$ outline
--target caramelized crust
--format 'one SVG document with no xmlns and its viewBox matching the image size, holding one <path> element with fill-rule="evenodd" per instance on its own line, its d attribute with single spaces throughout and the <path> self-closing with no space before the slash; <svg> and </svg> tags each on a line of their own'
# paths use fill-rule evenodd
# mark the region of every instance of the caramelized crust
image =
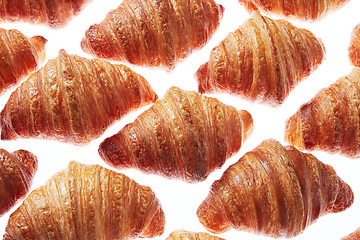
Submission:
<svg viewBox="0 0 360 240">
<path fill-rule="evenodd" d="M 3 149 L 0 149 L 0 212 L 0 216 L 8 211 L 12 207 L 16 204 L 17 201 L 26 195 L 29 190 L 34 176 L 37 169 L 37 158 L 33 154 L 29 152 L 24 150 L 20 150 L 10 153 Z"/>
<path fill-rule="evenodd" d="M 165 221 L 164 215 L 159 202 L 154 193 L 149 187 L 139 185 L 134 181 L 122 174 L 111 171 L 99 166 L 88 166 L 77 163 L 71 162 L 67 169 L 55 175 L 43 186 L 35 190 L 27 197 L 23 203 L 10 217 L 3 240 L 44 239 L 57 239 L 61 240 L 70 239 L 86 240 L 93 239 L 134 239 L 139 237 L 148 238 L 159 236 L 163 233 Z"/>
<path fill-rule="evenodd" d="M 166 239 L 167 240 L 225 240 L 223 239 L 218 237 L 207 233 L 201 232 L 199 233 L 191 232 L 183 230 L 177 230 L 179 231 L 175 231 L 169 235 Z"/>
<path fill-rule="evenodd" d="M 202 47 L 208 40 L 216 30 L 222 17 L 223 7 L 210 0 L 124 0 L 118 8 L 108 13 L 105 19 L 99 24 L 95 24 L 88 29 L 84 38 L 81 44 L 82 49 L 86 52 L 98 57 L 119 61 L 127 61 L 133 64 L 138 65 L 152 67 L 161 67 L 169 69 L 174 68 L 177 63 L 186 57 L 193 51 Z"/>
<path fill-rule="evenodd" d="M 11 96 L 0 115 L 1 133 L 1 139 L 6 140 L 21 138 L 35 138 L 52 139 L 77 144 L 83 144 L 100 136 L 107 127 L 133 109 L 155 102 L 157 96 L 145 79 L 125 66 L 121 65 L 113 65 L 107 62 L 96 59 L 89 60 L 75 55 L 69 55 L 62 49 L 58 57 L 50 61 L 41 69 L 29 77 Z"/>
<path fill-rule="evenodd" d="M 40 36 L 37 36 L 30 38 L 27 37 L 17 30 L 8 30 L 0 28 L 0 93 L 4 92 L 12 86 L 20 82 L 23 78 L 37 69 L 45 59 L 45 45 L 47 41 L 46 39 Z"/>
<path fill-rule="evenodd" d="M 298 111 L 286 121 L 285 140 L 300 149 L 313 150 L 320 150 L 332 152 L 337 152 L 345 155 L 349 157 L 359 157 L 360 149 L 360 112 L 359 108 L 360 98 L 360 68 L 354 68 L 350 74 L 338 80 L 333 84 L 317 93 L 315 97 L 307 103 L 302 105 Z"/>
<path fill-rule="evenodd" d="M 70 21 L 72 17 L 78 14 L 85 5 L 92 0 L 27 0 L 0 0 L 0 21 L 9 21 L 11 22 L 20 21 L 39 24 L 46 24 L 53 28 L 57 28 L 62 27 Z"/>
<path fill-rule="evenodd" d="M 319 217 L 329 213 L 336 213 L 344 210 L 353 204 L 353 192 L 347 184 L 337 176 L 333 168 L 320 162 L 313 155 L 301 152 L 291 146 L 284 147 L 278 142 L 274 140 L 264 140 L 257 148 L 247 153 L 236 163 L 227 169 L 220 180 L 215 181 L 211 187 L 209 195 L 202 203 L 198 209 L 197 214 L 201 223 L 212 233 L 221 233 L 227 231 L 231 228 L 238 230 L 243 230 L 272 237 L 293 237 L 299 234 Z"/>
<path fill-rule="evenodd" d="M 222 166 L 226 159 L 239 150 L 242 144 L 252 129 L 252 116 L 246 111 L 238 111 L 233 107 L 225 105 L 216 99 L 203 96 L 196 93 L 182 90 L 176 87 L 172 87 L 168 90 L 163 99 L 155 102 L 153 106 L 138 117 L 134 122 L 127 125 L 118 133 L 102 142 L 99 149 L 100 156 L 109 164 L 117 168 L 135 168 L 148 173 L 158 174 L 168 178 L 180 179 L 189 182 L 203 181 L 213 171 Z"/>
<path fill-rule="evenodd" d="M 250 18 L 234 32 L 229 34 L 219 45 L 212 50 L 209 61 L 200 67 L 196 75 L 199 85 L 199 93 L 225 92 L 241 96 L 251 101 L 255 101 L 269 104 L 276 106 L 282 103 L 297 84 L 315 70 L 324 58 L 325 50 L 320 40 L 307 30 L 297 28 L 285 20 L 273 20 L 269 18 L 261 16 L 258 12 L 254 12 Z"/>
<path fill-rule="evenodd" d="M 341 239 L 344 240 L 360 240 L 360 229 L 359 227 L 356 231 L 347 236 Z"/>
<path fill-rule="evenodd" d="M 358 25 L 357 25 L 353 31 L 350 43 L 349 50 L 349 56 L 351 64 L 357 67 L 360 67 L 360 24 Z"/>
<path fill-rule="evenodd" d="M 329 13 L 336 10 L 340 8 L 350 1 L 350 0 L 291 0 L 238 0 L 250 13 L 255 10 L 259 10 L 262 12 L 275 14 L 286 18 L 299 20 L 306 21 L 312 21 L 321 19 Z"/>
</svg>

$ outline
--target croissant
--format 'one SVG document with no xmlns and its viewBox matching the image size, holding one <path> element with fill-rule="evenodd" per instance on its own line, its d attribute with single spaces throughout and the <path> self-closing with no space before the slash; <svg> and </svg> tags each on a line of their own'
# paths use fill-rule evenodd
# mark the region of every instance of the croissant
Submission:
<svg viewBox="0 0 360 240">
<path fill-rule="evenodd" d="M 21 198 L 26 195 L 30 188 L 31 183 L 37 169 L 37 158 L 33 154 L 29 152 L 24 150 L 20 150 L 10 153 L 3 149 L 0 149 L 0 212 L 0 216 L 7 212 L 10 208 L 14 206 L 17 201 Z"/>
<path fill-rule="evenodd" d="M 350 43 L 349 50 L 349 56 L 351 64 L 357 67 L 360 67 L 360 24 L 358 25 L 357 25 L 353 31 Z"/>
<path fill-rule="evenodd" d="M 37 24 L 46 24 L 53 28 L 57 28 L 62 27 L 68 23 L 72 17 L 78 14 L 86 4 L 92 0 L 33 0 L 29 1 L 19 0 L 0 0 L 0 21 L 11 21 L 9 22 L 20 21 L 27 22 Z"/>
<path fill-rule="evenodd" d="M 360 229 L 359 227 L 356 231 L 347 236 L 341 239 L 344 240 L 359 240 L 360 238 Z"/>
<path fill-rule="evenodd" d="M 125 66 L 121 65 L 113 65 L 107 62 L 96 59 L 89 60 L 75 55 L 69 55 L 62 49 L 58 57 L 50 61 L 41 69 L 29 77 L 10 97 L 0 115 L 1 139 L 6 140 L 21 138 L 34 138 L 55 139 L 60 141 L 78 144 L 84 144 L 101 135 L 107 127 L 132 109 L 140 107 L 155 101 L 157 96 L 145 79 Z"/>
<path fill-rule="evenodd" d="M 47 40 L 41 36 L 37 36 L 30 38 L 27 37 L 17 30 L 8 30 L 0 28 L 0 94 L 12 86 L 16 84 L 26 76 L 37 69 L 40 64 L 44 61 L 45 57 L 45 45 Z"/>
<path fill-rule="evenodd" d="M 207 233 L 202 233 L 204 232 L 199 233 L 191 232 L 183 230 L 177 230 L 179 231 L 175 231 L 169 235 L 166 239 L 167 240 L 225 240 L 223 239 L 218 237 Z"/>
<path fill-rule="evenodd" d="M 283 147 L 279 142 L 270 139 L 262 142 L 257 148 L 247 153 L 236 163 L 228 168 L 220 179 L 214 182 L 207 198 L 203 201 L 198 209 L 197 214 L 200 221 L 210 232 L 221 233 L 233 228 L 237 230 L 243 230 L 272 237 L 293 237 L 299 234 L 308 226 L 317 220 L 317 218 L 328 213 L 335 213 L 343 211 L 353 203 L 353 193 L 350 187 L 338 177 L 332 167 L 322 163 L 310 154 L 301 152 L 291 146 Z"/>
<path fill-rule="evenodd" d="M 234 107 L 228 106 L 215 99 L 200 95 L 195 92 L 185 91 L 176 87 L 172 87 L 166 93 L 163 99 L 157 101 L 146 111 L 139 116 L 134 122 L 127 125 L 115 135 L 104 140 L 99 147 L 100 156 L 109 164 L 116 168 L 135 168 L 147 173 L 157 174 L 169 178 L 179 179 L 189 182 L 196 182 L 203 181 L 210 173 L 223 165 L 226 159 L 239 150 L 243 142 L 247 137 L 252 129 L 253 117 L 246 111 L 238 111 Z"/>
<path fill-rule="evenodd" d="M 186 57 L 193 51 L 202 47 L 209 39 L 217 28 L 221 19 L 224 10 L 222 6 L 217 4 L 212 0 L 179 0 L 175 1 L 171 0 L 124 0 L 117 9 L 110 11 L 104 20 L 99 24 L 95 24 L 88 29 L 80 45 L 84 51 L 97 57 L 109 59 L 117 61 L 127 61 L 132 64 L 151 67 L 161 67 L 170 70 L 174 68 L 177 63 Z"/>
<path fill-rule="evenodd" d="M 139 237 L 150 238 L 158 236 L 163 233 L 165 221 L 164 215 L 158 199 L 150 188 L 139 184 L 122 174 L 111 171 L 99 166 L 88 166 L 71 161 L 67 169 L 55 175 L 43 186 L 35 190 L 28 196 L 20 207 L 11 215 L 5 231 L 4 240 L 37 239 L 57 239 L 62 240 L 69 239 L 120 239 L 125 240 Z"/>
<path fill-rule="evenodd" d="M 360 99 L 360 68 L 354 68 L 350 74 L 338 80 L 333 84 L 317 93 L 315 97 L 307 103 L 301 106 L 297 112 L 287 120 L 285 134 L 285 140 L 300 149 L 313 150 L 320 150 L 332 152 L 337 152 L 345 155 L 349 157 L 360 157 L 360 130 L 359 121 L 360 111 L 358 107 Z"/>
<path fill-rule="evenodd" d="M 249 12 L 256 10 L 260 10 L 261 12 L 274 14 L 279 15 L 286 18 L 295 19 L 305 21 L 312 21 L 321 19 L 329 13 L 336 10 L 340 8 L 351 0 L 303 0 L 299 1 L 279 0 L 238 0 Z"/>
<path fill-rule="evenodd" d="M 317 68 L 324 58 L 325 51 L 322 42 L 307 30 L 298 28 L 284 20 L 273 20 L 269 18 L 261 16 L 258 12 L 254 12 L 248 20 L 234 32 L 229 34 L 220 44 L 211 51 L 209 62 L 201 66 L 196 74 L 199 85 L 199 93 L 226 92 L 247 98 L 248 100 L 261 102 L 276 106 L 282 103 L 296 85 Z"/>
</svg>

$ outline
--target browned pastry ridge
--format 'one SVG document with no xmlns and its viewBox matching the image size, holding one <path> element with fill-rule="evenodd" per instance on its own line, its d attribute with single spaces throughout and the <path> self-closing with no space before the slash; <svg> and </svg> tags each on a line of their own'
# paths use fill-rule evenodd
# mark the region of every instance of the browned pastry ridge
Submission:
<svg viewBox="0 0 360 240">
<path fill-rule="evenodd" d="M 145 79 L 125 66 L 121 65 L 113 65 L 107 62 L 96 59 L 91 60 L 74 55 L 69 55 L 62 49 L 58 57 L 49 61 L 46 65 L 37 72 L 31 75 L 10 97 L 0 115 L 1 139 L 6 140 L 21 138 L 35 138 L 52 139 L 77 144 L 83 144 L 100 136 L 108 126 L 131 110 L 154 102 L 158 97 Z"/>
<path fill-rule="evenodd" d="M 0 21 L 9 21 L 11 22 L 20 21 L 39 24 L 46 24 L 53 28 L 57 28 L 62 27 L 70 21 L 72 17 L 78 14 L 86 4 L 92 0 L 33 0 L 29 1 L 19 0 L 0 0 Z"/>
<path fill-rule="evenodd" d="M 26 76 L 37 69 L 45 59 L 45 45 L 47 41 L 46 39 L 40 36 L 37 36 L 30 38 L 27 37 L 17 30 L 8 30 L 0 28 L 0 94 L 12 86 L 18 83 Z"/>
<path fill-rule="evenodd" d="M 37 169 L 37 158 L 31 153 L 27 151 L 23 150 L 18 150 L 12 153 L 10 153 L 3 149 L 0 149 L 0 216 L 8 211 L 12 207 L 13 207 L 18 200 L 26 195 L 29 190 L 34 176 Z"/>
<path fill-rule="evenodd" d="M 241 96 L 249 100 L 265 103 L 276 106 L 282 103 L 296 85 L 315 70 L 324 58 L 325 52 L 322 42 L 306 29 L 301 29 L 296 27 L 284 20 L 273 20 L 269 18 L 261 16 L 258 12 L 254 12 L 251 18 L 241 25 L 235 32 L 231 33 L 216 47 L 211 52 L 209 61 L 200 67 L 196 75 L 199 85 L 199 93 L 225 92 Z"/>
<path fill-rule="evenodd" d="M 327 14 L 340 8 L 351 0 L 303 0 L 299 1 L 289 0 L 238 0 L 250 13 L 255 10 L 259 10 L 265 13 L 270 13 L 282 16 L 283 17 L 305 21 L 311 21 L 318 20 L 327 15 Z"/>
<path fill-rule="evenodd" d="M 298 111 L 286 121 L 285 140 L 300 149 L 313 150 L 320 150 L 332 152 L 337 152 L 345 155 L 349 157 L 359 157 L 360 151 L 360 111 L 359 107 L 360 97 L 360 68 L 354 68 L 350 74 L 337 80 L 335 83 L 317 93 L 314 98 L 307 103 L 302 105 Z"/>
<path fill-rule="evenodd" d="M 152 190 L 148 187 L 140 185 L 124 175 L 106 169 L 100 166 L 89 166 L 71 162 L 67 168 L 50 178 L 46 184 L 30 193 L 21 206 L 11 215 L 5 231 L 4 240 L 45 239 L 61 240 L 70 239 L 84 240 L 95 239 L 134 239 L 139 237 L 146 238 L 156 237 L 162 234 L 164 230 L 165 218 L 159 201 Z"/>
<path fill-rule="evenodd" d="M 351 189 L 344 181 L 339 178 L 332 167 L 322 163 L 310 154 L 301 152 L 291 146 L 284 147 L 278 142 L 274 140 L 265 140 L 255 149 L 247 153 L 236 163 L 227 169 L 220 180 L 215 181 L 211 187 L 209 195 L 202 203 L 198 209 L 197 214 L 201 223 L 212 233 L 221 233 L 231 229 L 242 230 L 272 237 L 293 237 L 299 234 L 308 226 L 316 221 L 319 217 L 329 213 L 336 213 L 344 210 L 353 204 L 353 193 Z"/>
<path fill-rule="evenodd" d="M 344 240 L 360 240 L 360 228 L 359 228 L 357 229 L 356 230 L 356 231 L 347 236 L 341 239 Z"/>
<path fill-rule="evenodd" d="M 117 9 L 110 11 L 104 20 L 99 24 L 95 24 L 88 29 L 80 45 L 84 51 L 100 58 L 104 58 L 119 61 L 126 61 L 136 65 L 167 68 L 169 70 L 173 69 L 178 62 L 185 58 L 193 51 L 202 47 L 209 39 L 217 28 L 221 19 L 224 10 L 222 6 L 217 4 L 212 0 L 124 0 Z"/>
<path fill-rule="evenodd" d="M 167 240 L 225 240 L 223 239 L 218 237 L 207 233 L 202 232 L 198 233 L 182 230 L 177 230 L 179 231 L 175 231 L 169 235 L 166 239 Z"/>
<path fill-rule="evenodd" d="M 162 100 L 158 100 L 132 123 L 126 125 L 123 129 L 113 136 L 104 140 L 99 147 L 100 156 L 109 164 L 116 168 L 135 168 L 147 173 L 157 174 L 169 178 L 179 179 L 189 182 L 196 182 L 203 181 L 210 173 L 223 165 L 226 159 L 238 151 L 252 129 L 253 117 L 246 111 L 239 111 L 233 107 L 224 104 L 216 99 L 207 97 L 191 91 L 185 91 L 176 87 L 172 87 L 166 93 Z"/>
<path fill-rule="evenodd" d="M 352 35 L 349 48 L 349 56 L 351 64 L 357 67 L 360 67 L 360 24 L 358 24 L 354 29 Z"/>
</svg>

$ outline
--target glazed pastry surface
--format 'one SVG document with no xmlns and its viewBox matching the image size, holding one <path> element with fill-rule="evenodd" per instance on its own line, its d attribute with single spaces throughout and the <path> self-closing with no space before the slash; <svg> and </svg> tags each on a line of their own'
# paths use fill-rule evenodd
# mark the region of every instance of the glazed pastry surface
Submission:
<svg viewBox="0 0 360 240">
<path fill-rule="evenodd" d="M 197 212 L 198 218 L 207 230 L 214 233 L 221 233 L 231 229 L 242 230 L 272 237 L 293 237 L 299 234 L 307 227 L 324 214 L 342 212 L 353 204 L 353 193 L 350 187 L 337 175 L 332 167 L 322 163 L 310 154 L 301 152 L 291 146 L 283 147 L 279 142 L 270 139 L 264 141 L 255 149 L 247 153 L 236 163 L 226 170 L 220 180 L 215 181 L 211 187 L 208 197 L 202 202 Z"/>
<path fill-rule="evenodd" d="M 324 47 L 321 41 L 314 36 L 310 31 L 298 28 L 284 20 L 275 20 L 262 16 L 258 12 L 254 12 L 251 17 L 240 26 L 236 31 L 231 33 L 216 47 L 211 52 L 209 61 L 200 67 L 196 74 L 199 86 L 199 93 L 205 93 L 224 92 L 240 96 L 248 100 L 278 106 L 283 102 L 295 86 L 314 71 L 324 59 L 325 51 Z"/>
<path fill-rule="evenodd" d="M 203 181 L 210 173 L 223 165 L 226 159 L 238 151 L 252 129 L 253 117 L 246 111 L 239 111 L 233 107 L 224 104 L 214 98 L 210 98 L 191 91 L 185 91 L 176 87 L 171 87 L 162 99 L 157 101 L 147 110 L 138 117 L 134 122 L 127 125 L 115 135 L 103 141 L 99 148 L 100 155 L 107 163 L 116 168 L 135 168 L 147 173 L 158 174 L 168 178 L 180 179 L 189 182 L 196 182 Z"/>
<path fill-rule="evenodd" d="M 355 158 L 359 157 L 360 149 L 360 126 L 359 122 L 360 114 L 359 104 L 360 100 L 360 68 L 354 68 L 351 73 L 346 76 L 339 79 L 333 84 L 317 93 L 314 98 L 307 103 L 303 104 L 297 112 L 287 120 L 285 134 L 285 140 L 300 149 L 313 150 L 320 150 L 342 154 L 346 156 Z"/>
<path fill-rule="evenodd" d="M 111 171 L 97 165 L 91 166 L 71 162 L 65 170 L 55 175 L 43 186 L 35 190 L 27 197 L 23 203 L 10 217 L 3 240 L 42 239 L 57 239 L 62 240 L 69 239 L 122 239 L 149 238 L 158 236 L 163 233 L 165 221 L 164 215 L 159 202 L 154 193 L 149 187 L 139 185 L 134 181 L 122 174 Z"/>
<path fill-rule="evenodd" d="M 88 29 L 81 44 L 83 50 L 97 57 L 109 59 L 117 61 L 126 61 L 132 64 L 150 67 L 158 67 L 165 68 L 169 70 L 173 69 L 178 62 L 187 57 L 190 53 L 206 44 L 217 28 L 221 19 L 224 10 L 222 6 L 217 4 L 212 0 L 124 0 L 117 9 L 109 12 L 104 20 L 99 24 L 95 24 Z"/>
<path fill-rule="evenodd" d="M 104 61 L 96 59 L 91 60 L 74 55 L 70 55 L 61 49 L 57 58 L 49 60 L 47 64 L 37 72 L 31 75 L 10 97 L 0 115 L 1 140 L 10 140 L 20 138 L 33 138 L 52 139 L 75 144 L 84 144 L 100 136 L 108 126 L 132 110 L 154 102 L 158 97 L 145 79 L 124 65 L 114 65 Z"/>
</svg>

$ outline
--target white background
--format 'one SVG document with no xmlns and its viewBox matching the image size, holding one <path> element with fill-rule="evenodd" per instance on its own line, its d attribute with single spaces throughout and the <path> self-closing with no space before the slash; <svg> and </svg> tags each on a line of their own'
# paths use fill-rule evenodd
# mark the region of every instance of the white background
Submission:
<svg viewBox="0 0 360 240">
<path fill-rule="evenodd" d="M 150 186 L 155 192 L 161 202 L 166 218 L 165 232 L 159 239 L 165 239 L 173 230 L 180 229 L 195 231 L 205 231 L 196 216 L 197 207 L 207 195 L 210 185 L 221 176 L 223 172 L 229 165 L 234 163 L 245 153 L 254 148 L 264 139 L 273 138 L 285 144 L 284 139 L 284 132 L 285 122 L 301 105 L 309 100 L 321 89 L 336 81 L 339 77 L 348 74 L 352 68 L 348 60 L 347 51 L 352 30 L 360 21 L 360 0 L 353 0 L 343 8 L 332 13 L 318 22 L 310 23 L 291 21 L 294 25 L 306 28 L 310 30 L 323 41 L 327 52 L 325 61 L 310 77 L 298 85 L 281 107 L 274 108 L 258 104 L 253 104 L 236 97 L 225 95 L 212 95 L 227 104 L 234 106 L 238 109 L 246 109 L 252 114 L 254 121 L 254 130 L 251 136 L 245 143 L 237 155 L 228 160 L 222 168 L 212 173 L 206 181 L 196 184 L 190 184 L 176 180 L 168 180 L 159 176 L 147 175 L 134 170 L 124 170 L 120 171 L 141 184 Z M 98 147 L 102 140 L 116 133 L 126 124 L 133 121 L 145 108 L 127 116 L 109 128 L 102 137 L 83 147 L 79 147 L 53 141 L 35 140 L 0 141 L 0 147 L 10 151 L 25 149 L 31 151 L 39 158 L 39 168 L 32 186 L 32 190 L 42 185 L 55 173 L 65 168 L 71 159 L 88 164 L 99 164 L 109 168 L 100 158 L 97 151 Z M 131 66 L 131 68 L 145 77 L 161 98 L 169 87 L 175 85 L 187 90 L 197 90 L 197 83 L 193 76 L 200 65 L 207 61 L 210 51 L 230 32 L 235 30 L 249 15 L 236 0 L 216 0 L 225 7 L 224 17 L 217 32 L 208 44 L 202 49 L 193 54 L 175 68 L 172 72 Z M 351 208 L 342 213 L 326 215 L 313 224 L 300 235 L 293 239 L 339 239 L 348 234 L 360 226 L 360 174 L 360 161 L 356 159 L 349 159 L 341 156 L 318 152 L 312 152 L 318 159 L 333 166 L 337 172 L 352 188 L 355 194 L 355 201 Z M 34 26 L 29 24 L 19 23 L 14 24 L 0 23 L 0 27 L 8 29 L 13 28 L 18 29 L 28 36 L 41 35 L 48 39 L 46 55 L 46 61 L 57 56 L 59 50 L 63 48 L 70 54 L 76 54 L 86 57 L 91 57 L 80 50 L 80 42 L 86 30 L 91 24 L 98 23 L 103 19 L 108 11 L 115 8 L 120 4 L 121 0 L 106 1 L 100 0 L 93 0 L 88 6 L 63 29 L 55 30 L 40 25 Z M 226 239 L 268 239 L 265 237 L 257 236 L 251 233 L 239 232 L 233 230 L 219 236 Z M 17 208 L 19 204 L 0 218 L 0 235 L 3 235 L 10 214 Z M 0 109 L 4 106 L 12 90 L 0 96 Z"/>
</svg>

